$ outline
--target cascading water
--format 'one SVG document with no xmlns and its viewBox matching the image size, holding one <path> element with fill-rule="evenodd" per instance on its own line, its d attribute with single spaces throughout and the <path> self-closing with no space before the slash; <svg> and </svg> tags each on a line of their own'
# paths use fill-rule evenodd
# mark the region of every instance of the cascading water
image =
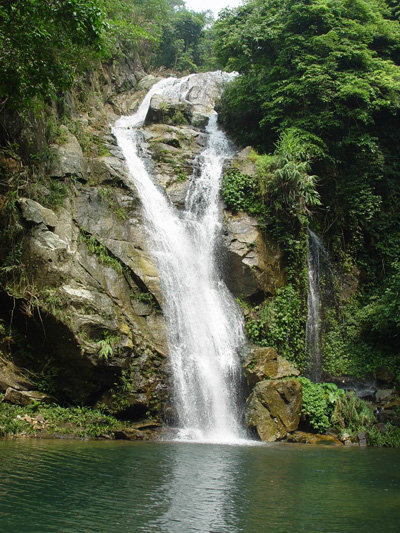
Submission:
<svg viewBox="0 0 400 533">
<path fill-rule="evenodd" d="M 310 362 L 309 371 L 310 379 L 315 382 L 320 382 L 322 377 L 322 358 L 321 335 L 321 277 L 323 265 L 328 261 L 327 253 L 320 239 L 310 229 L 309 234 L 309 242 L 307 259 L 308 271 L 308 289 L 307 310 L 306 333 L 306 347 Z"/>
<path fill-rule="evenodd" d="M 229 142 L 221 130 L 217 128 L 216 112 L 211 113 L 206 131 L 208 140 L 206 147 L 197 160 L 200 175 L 193 177 L 187 194 L 185 211 L 181 214 L 173 207 L 152 180 L 146 168 L 144 159 L 138 154 L 141 138 L 138 128 L 143 125 L 153 94 L 170 94 L 181 89 L 190 77 L 178 80 L 171 78 L 157 83 L 148 93 L 138 110 L 133 116 L 120 118 L 113 129 L 115 135 L 129 167 L 130 177 L 140 196 L 147 221 L 150 248 L 158 267 L 163 293 L 163 312 L 167 323 L 170 358 L 173 371 L 175 401 L 180 427 L 179 439 L 225 442 L 234 442 L 244 436 L 240 425 L 237 398 L 240 369 L 238 350 L 244 343 L 243 320 L 235 302 L 220 277 L 216 262 L 216 249 L 221 226 L 221 211 L 219 203 L 219 190 L 224 162 L 233 155 Z"/>
</svg>

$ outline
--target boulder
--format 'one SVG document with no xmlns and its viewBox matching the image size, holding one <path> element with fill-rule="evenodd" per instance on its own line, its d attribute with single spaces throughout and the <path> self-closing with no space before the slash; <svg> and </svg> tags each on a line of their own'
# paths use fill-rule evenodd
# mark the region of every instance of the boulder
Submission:
<svg viewBox="0 0 400 533">
<path fill-rule="evenodd" d="M 394 371 L 387 367 L 381 366 L 375 369 L 375 376 L 377 380 L 383 383 L 387 383 L 389 384 L 394 382 L 396 378 L 396 375 Z"/>
<path fill-rule="evenodd" d="M 146 124 L 152 124 L 156 123 L 176 125 L 177 124 L 189 124 L 191 121 L 191 109 L 189 103 L 180 101 L 178 99 L 170 101 L 166 99 L 164 95 L 159 95 L 155 94 L 152 98 L 149 110 L 146 119 Z"/>
<path fill-rule="evenodd" d="M 235 168 L 241 172 L 251 177 L 256 177 L 256 168 L 255 164 L 253 160 L 249 158 L 249 156 L 252 150 L 252 146 L 248 146 L 241 151 L 236 155 L 234 159 L 231 163 L 231 167 Z"/>
<path fill-rule="evenodd" d="M 20 198 L 19 203 L 23 218 L 28 222 L 35 224 L 43 224 L 49 228 L 53 229 L 56 227 L 58 219 L 55 213 L 51 210 L 42 206 L 42 205 L 35 201 L 31 199 L 25 198 Z"/>
<path fill-rule="evenodd" d="M 97 184 L 122 182 L 125 183 L 128 179 L 129 173 L 125 162 L 119 158 L 114 156 L 103 156 L 91 159 L 91 175 Z"/>
<path fill-rule="evenodd" d="M 387 403 L 395 398 L 396 394 L 396 393 L 395 389 L 379 389 L 381 390 L 377 390 L 375 395 L 376 401 L 379 404 L 383 404 Z"/>
<path fill-rule="evenodd" d="M 154 84 L 158 82 L 162 79 L 161 77 L 157 77 L 151 74 L 143 76 L 138 84 L 137 88 L 142 91 L 149 91 Z"/>
<path fill-rule="evenodd" d="M 279 355 L 278 355 L 277 359 L 278 363 L 278 366 L 275 378 L 277 379 L 281 378 L 292 377 L 296 377 L 300 375 L 300 371 L 290 362 L 286 359 Z"/>
<path fill-rule="evenodd" d="M 365 431 L 361 431 L 357 434 L 358 442 L 359 442 L 359 446 L 364 447 L 368 446 L 367 445 L 367 438 L 366 433 Z"/>
<path fill-rule="evenodd" d="M 9 387 L 4 395 L 3 400 L 16 405 L 25 406 L 29 405 L 35 402 L 52 403 L 54 400 L 54 398 L 47 394 L 37 391 L 32 391 L 30 390 L 26 391 L 22 391 Z"/>
<path fill-rule="evenodd" d="M 186 120 L 196 126 L 204 126 L 214 109 L 215 103 L 222 93 L 225 86 L 234 76 L 225 72 L 219 71 L 202 73 L 190 76 L 185 79 L 177 79 L 172 86 L 170 91 L 165 91 L 162 97 L 158 95 L 154 95 L 151 101 L 149 110 L 146 120 L 146 124 L 158 122 L 165 123 L 168 121 L 174 123 L 174 118 L 179 111 L 179 118 Z M 140 88 L 144 80 L 139 83 Z"/>
<path fill-rule="evenodd" d="M 246 421 L 249 428 L 256 431 L 261 440 L 265 442 L 271 442 L 283 439 L 289 433 L 294 431 L 298 428 L 302 403 L 302 391 L 300 382 L 295 379 L 288 379 L 286 380 L 270 380 L 258 382 L 255 386 L 252 393 L 247 401 L 246 410 Z"/>
<path fill-rule="evenodd" d="M 253 346 L 250 350 L 249 354 L 246 359 L 244 366 L 244 370 L 245 376 L 250 386 L 252 386 L 258 382 L 268 379 L 276 379 L 297 376 L 301 373 L 288 361 L 279 355 L 274 348 L 268 347 Z"/>
<path fill-rule="evenodd" d="M 145 429 L 137 429 L 134 427 L 130 427 L 122 430 L 114 431 L 114 439 L 119 440 L 140 441 L 155 440 L 160 432 L 159 428 L 155 426 Z"/>
<path fill-rule="evenodd" d="M 33 386 L 32 382 L 21 373 L 21 370 L 16 367 L 12 362 L 2 361 L 0 359 L 0 390 L 5 391 L 10 388 L 17 390 L 25 390 L 30 388 Z"/>
</svg>

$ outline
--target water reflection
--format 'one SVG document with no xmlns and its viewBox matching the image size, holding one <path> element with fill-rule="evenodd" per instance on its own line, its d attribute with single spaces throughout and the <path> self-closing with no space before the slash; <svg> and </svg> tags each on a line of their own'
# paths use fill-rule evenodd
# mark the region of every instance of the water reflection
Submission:
<svg viewBox="0 0 400 533">
<path fill-rule="evenodd" d="M 340 449 L 294 446 L 241 446 L 177 443 L 141 443 L 0 441 L 0 531 L 10 533 L 133 533 L 141 532 L 195 533 L 272 533 L 303 532 L 339 533 L 356 532 L 370 533 L 399 531 L 400 517 L 400 450 Z"/>
<path fill-rule="evenodd" d="M 171 478 L 167 482 L 163 489 L 163 493 L 168 495 L 169 506 L 166 512 L 158 519 L 153 522 L 152 527 L 164 532 L 174 531 L 178 532 L 219 532 L 228 531 L 234 533 L 238 532 L 236 516 L 233 503 L 241 482 L 237 478 L 240 468 L 239 462 L 240 456 L 232 451 L 232 446 L 210 446 L 206 444 L 176 444 L 173 449 Z"/>
</svg>

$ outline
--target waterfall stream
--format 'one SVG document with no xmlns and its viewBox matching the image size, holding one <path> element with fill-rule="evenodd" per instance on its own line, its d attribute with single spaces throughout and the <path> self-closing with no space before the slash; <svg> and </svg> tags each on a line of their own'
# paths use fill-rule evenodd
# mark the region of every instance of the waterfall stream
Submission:
<svg viewBox="0 0 400 533">
<path fill-rule="evenodd" d="M 158 268 L 163 294 L 163 310 L 168 332 L 169 354 L 173 372 L 175 404 L 179 419 L 179 439 L 220 442 L 236 442 L 245 436 L 240 424 L 237 399 L 240 370 L 238 351 L 245 341 L 242 315 L 221 278 L 216 260 L 216 255 L 221 226 L 221 210 L 219 194 L 223 165 L 233 154 L 230 144 L 222 131 L 218 128 L 216 112 L 211 113 L 206 129 L 207 141 L 205 149 L 197 158 L 198 172 L 192 177 L 183 213 L 176 210 L 156 184 L 147 170 L 145 159 L 140 148 L 143 141 L 139 129 L 143 124 L 153 95 L 171 94 L 182 89 L 190 76 L 182 79 L 168 78 L 153 86 L 134 115 L 120 118 L 113 128 L 113 132 L 124 155 L 130 172 L 130 180 L 140 196 L 146 219 L 149 247 Z"/>
<path fill-rule="evenodd" d="M 308 287 L 307 310 L 306 333 L 306 347 L 309 358 L 309 376 L 312 381 L 316 382 L 320 382 L 322 378 L 321 314 L 321 276 L 324 265 L 328 260 L 327 253 L 320 239 L 310 229 L 309 234 L 309 242 L 307 259 L 308 271 Z"/>
</svg>

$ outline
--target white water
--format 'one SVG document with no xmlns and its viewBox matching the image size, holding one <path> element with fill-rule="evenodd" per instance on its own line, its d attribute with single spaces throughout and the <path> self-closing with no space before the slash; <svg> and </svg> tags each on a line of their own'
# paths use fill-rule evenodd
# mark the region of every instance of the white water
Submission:
<svg viewBox="0 0 400 533">
<path fill-rule="evenodd" d="M 163 312 L 167 323 L 170 358 L 173 371 L 175 403 L 180 425 L 179 440 L 192 440 L 213 442 L 237 442 L 245 436 L 240 426 L 237 399 L 240 370 L 238 350 L 244 343 L 243 320 L 235 302 L 221 279 L 216 262 L 216 250 L 221 227 L 221 211 L 219 201 L 219 192 L 224 162 L 233 155 L 229 143 L 222 131 L 217 128 L 216 113 L 211 114 L 206 131 L 208 138 L 206 147 L 197 160 L 200 172 L 198 176 L 193 176 L 186 200 L 186 210 L 182 213 L 178 212 L 154 183 L 139 152 L 141 138 L 138 128 L 143 125 L 153 94 L 167 94 L 182 90 L 188 78 L 178 80 L 171 78 L 157 83 L 149 92 L 136 113 L 130 117 L 123 117 L 117 121 L 113 131 L 126 159 L 130 173 L 130 177 L 140 196 L 146 217 L 150 248 L 158 267 L 163 293 Z"/>
<path fill-rule="evenodd" d="M 308 288 L 307 311 L 306 334 L 306 346 L 310 361 L 309 373 L 311 381 L 320 382 L 322 377 L 322 363 L 321 340 L 321 289 L 320 285 L 321 265 L 322 256 L 326 256 L 326 252 L 321 242 L 313 232 L 309 230 L 309 243 L 307 259 L 308 271 Z"/>
</svg>

